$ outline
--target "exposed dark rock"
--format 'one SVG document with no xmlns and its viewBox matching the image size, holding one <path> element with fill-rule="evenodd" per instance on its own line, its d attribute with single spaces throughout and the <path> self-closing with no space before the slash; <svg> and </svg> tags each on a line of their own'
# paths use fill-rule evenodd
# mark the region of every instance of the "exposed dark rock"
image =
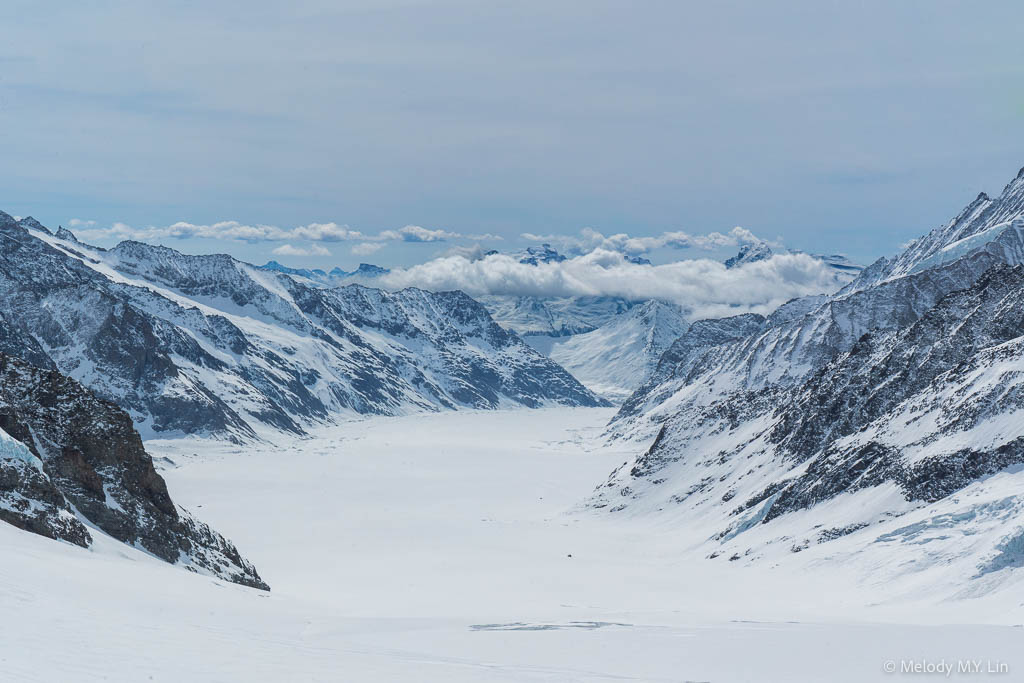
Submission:
<svg viewBox="0 0 1024 683">
<path fill-rule="evenodd" d="M 0 353 L 0 429 L 23 444 L 41 464 L 40 477 L 29 476 L 32 472 L 20 472 L 20 494 L 48 506 L 40 521 L 16 524 L 24 529 L 88 545 L 88 533 L 83 534 L 61 514 L 64 499 L 89 522 L 117 540 L 141 548 L 166 561 L 252 587 L 268 589 L 252 565 L 242 558 L 231 543 L 175 506 L 160 475 L 156 471 L 128 414 L 112 403 L 98 398 L 78 383 L 56 371 L 40 369 Z"/>
</svg>

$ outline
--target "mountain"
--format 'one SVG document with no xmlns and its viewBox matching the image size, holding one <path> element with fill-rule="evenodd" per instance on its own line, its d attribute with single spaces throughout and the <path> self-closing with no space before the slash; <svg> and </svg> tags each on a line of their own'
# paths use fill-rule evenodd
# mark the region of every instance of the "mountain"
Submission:
<svg viewBox="0 0 1024 683">
<path fill-rule="evenodd" d="M 356 271 L 346 274 L 342 277 L 349 278 L 376 278 L 388 274 L 391 270 L 372 264 L 360 263 Z M 336 274 L 339 269 L 334 269 L 331 274 Z"/>
<path fill-rule="evenodd" d="M 42 369 L 0 353 L 0 519 L 30 532 L 89 548 L 93 533 L 103 533 L 173 564 L 255 588 L 268 589 L 255 570 L 227 540 L 174 504 L 128 415 L 113 404 L 101 400 L 73 380 L 56 371 Z"/>
<path fill-rule="evenodd" d="M 336 267 L 328 272 L 321 269 L 313 269 L 291 268 L 272 260 L 257 268 L 264 270 L 281 273 L 302 279 L 305 284 L 313 284 L 325 286 L 338 286 L 353 278 L 372 279 L 387 274 L 391 270 L 371 264 L 361 263 L 356 271 L 348 272 Z"/>
<path fill-rule="evenodd" d="M 956 260 L 980 248 L 999 248 L 1007 243 L 999 238 L 1003 232 L 1020 229 L 1021 218 L 1024 214 L 1024 168 L 1017 176 L 1005 186 L 1000 196 L 993 199 L 983 192 L 947 224 L 912 242 L 903 252 L 893 259 L 882 258 L 867 268 L 865 273 L 847 287 L 848 291 L 863 289 L 885 281 L 901 277 Z M 1013 254 L 1007 254 L 1005 258 L 1014 258 Z"/>
<path fill-rule="evenodd" d="M 521 253 L 519 263 L 536 266 L 542 263 L 554 263 L 563 262 L 567 260 L 565 256 L 560 254 L 548 244 L 546 243 L 539 246 L 532 246 L 528 247 Z"/>
<path fill-rule="evenodd" d="M 1007 522 L 1024 509 L 1017 476 L 1024 461 L 1024 225 L 1024 186 L 1019 175 L 997 200 L 977 200 L 951 222 L 911 245 L 901 255 L 866 268 L 851 285 L 833 296 L 796 299 L 767 317 L 695 323 L 663 356 L 650 381 L 626 401 L 608 429 L 614 438 L 642 440 L 647 447 L 615 471 L 587 504 L 624 514 L 669 514 L 681 516 L 706 539 L 697 544 L 708 557 L 753 563 L 813 549 L 821 561 L 837 560 L 828 543 L 843 537 L 843 562 L 862 563 L 880 577 L 898 577 L 940 566 L 955 566 L 959 579 L 982 578 L 972 591 L 989 591 L 1009 578 L 1002 570 L 1024 565 L 1020 549 L 1024 532 Z"/>
<path fill-rule="evenodd" d="M 811 257 L 822 262 L 832 270 L 838 283 L 845 285 L 857 277 L 864 267 L 855 263 L 843 254 L 824 255 L 820 254 L 810 254 Z M 769 259 L 776 254 L 765 242 L 742 244 L 737 255 L 724 261 L 726 268 L 731 269 L 747 264 Z M 796 249 L 786 249 L 781 253 L 798 254 L 805 253 Z"/>
<path fill-rule="evenodd" d="M 497 323 L 523 337 L 539 335 L 559 337 L 589 332 L 606 324 L 619 314 L 629 310 L 637 303 L 618 297 L 603 296 L 553 297 L 487 295 L 476 297 L 488 310 Z"/>
<path fill-rule="evenodd" d="M 760 242 L 761 243 L 747 244 L 742 245 L 737 255 L 726 260 L 725 263 L 726 268 L 733 268 L 748 263 L 760 261 L 768 259 L 773 256 L 773 252 L 766 243 Z"/>
<path fill-rule="evenodd" d="M 325 283 L 329 282 L 332 277 L 325 271 L 321 269 L 309 269 L 291 268 L 272 260 L 262 266 L 258 266 L 262 269 L 277 272 L 278 272 L 303 278 L 311 281 Z M 337 268 L 331 271 L 333 275 L 337 270 L 342 278 L 348 274 Z"/>
<path fill-rule="evenodd" d="M 461 292 L 430 293 L 415 289 L 387 292 L 354 285 L 331 289 L 308 285 L 288 275 L 264 270 L 223 255 L 187 256 L 172 249 L 128 241 L 106 251 L 26 227 L 0 213 L 0 314 L 11 329 L 3 336 L 23 340 L 21 358 L 56 368 L 129 411 L 143 435 L 214 434 L 238 440 L 253 438 L 261 428 L 301 433 L 311 425 L 332 421 L 340 414 L 390 414 L 464 407 L 539 406 L 549 402 L 571 405 L 599 405 L 604 403 L 562 369 L 492 321 L 485 308 Z"/>
<path fill-rule="evenodd" d="M 699 320 L 694 322 L 674 340 L 657 360 L 655 365 L 633 393 L 623 403 L 615 420 L 619 420 L 640 414 L 642 407 L 659 405 L 678 389 L 679 379 L 687 377 L 689 367 L 705 350 L 749 337 L 764 330 L 768 319 L 758 314 L 743 314 L 720 319 Z"/>
<path fill-rule="evenodd" d="M 622 400 L 647 380 L 663 353 L 687 328 L 687 323 L 679 306 L 652 300 L 635 306 L 613 317 L 609 322 L 592 331 L 567 337 L 555 337 L 546 352 L 548 356 L 563 367 L 590 389 L 610 400 Z M 527 337 L 530 344 L 542 337 Z"/>
</svg>

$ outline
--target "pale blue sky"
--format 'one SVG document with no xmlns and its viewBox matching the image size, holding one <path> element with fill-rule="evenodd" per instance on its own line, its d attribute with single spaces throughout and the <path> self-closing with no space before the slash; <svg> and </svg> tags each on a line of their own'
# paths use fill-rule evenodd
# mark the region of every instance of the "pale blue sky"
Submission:
<svg viewBox="0 0 1024 683">
<path fill-rule="evenodd" d="M 371 236 L 410 224 L 464 235 L 490 233 L 505 237 L 503 249 L 521 245 L 520 233 L 575 234 L 584 227 L 639 236 L 680 230 L 696 235 L 743 226 L 758 235 L 811 251 L 844 251 L 864 263 L 946 220 L 981 190 L 996 194 L 1024 163 L 1024 2 L 845 2 L 428 2 L 388 0 L 353 2 L 42 3 L 7 0 L 0 7 L 0 209 L 55 225 L 77 217 L 105 228 L 120 221 L 136 228 L 229 221 L 292 228 L 313 223 L 337 223 Z M 363 259 L 389 264 L 422 260 L 466 239 L 423 244 L 392 240 L 368 257 L 350 253 L 356 242 L 322 243 L 331 256 L 279 257 L 284 263 L 350 267 Z M 190 253 L 224 250 L 261 263 L 285 243 L 312 251 L 311 242 L 160 238 Z"/>
</svg>

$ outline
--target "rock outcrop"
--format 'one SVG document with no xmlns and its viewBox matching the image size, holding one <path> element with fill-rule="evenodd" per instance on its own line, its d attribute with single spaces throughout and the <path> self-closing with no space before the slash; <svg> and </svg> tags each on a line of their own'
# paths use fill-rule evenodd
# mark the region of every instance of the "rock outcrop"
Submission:
<svg viewBox="0 0 1024 683">
<path fill-rule="evenodd" d="M 116 540 L 144 550 L 167 562 L 248 586 L 268 590 L 255 569 L 230 542 L 174 504 L 163 479 L 157 472 L 128 414 L 113 404 L 98 398 L 78 383 L 54 370 L 42 369 L 0 353 L 0 518 L 28 531 L 87 547 L 93 540 L 82 519 Z"/>
</svg>

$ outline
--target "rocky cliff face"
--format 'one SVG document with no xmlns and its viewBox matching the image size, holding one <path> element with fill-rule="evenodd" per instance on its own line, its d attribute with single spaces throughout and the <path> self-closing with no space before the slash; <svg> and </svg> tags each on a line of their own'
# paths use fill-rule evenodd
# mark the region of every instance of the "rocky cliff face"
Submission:
<svg viewBox="0 0 1024 683">
<path fill-rule="evenodd" d="M 1000 200 L 975 202 L 948 226 L 910 247 L 906 253 L 865 270 L 860 283 L 833 296 L 793 301 L 765 320 L 730 321 L 737 336 L 708 334 L 708 344 L 687 341 L 705 326 L 697 323 L 665 354 L 653 379 L 629 399 L 611 426 L 612 434 L 649 443 L 599 487 L 589 505 L 622 514 L 676 514 L 707 534 L 701 544 L 708 557 L 748 562 L 799 552 L 843 537 L 851 559 L 868 554 L 872 565 L 899 572 L 961 562 L 961 577 L 985 574 L 997 555 L 1000 570 L 1024 565 L 1008 555 L 1015 531 L 1005 525 L 1009 511 L 1024 509 L 1024 497 L 1007 496 L 1024 460 L 1024 226 L 1006 207 L 1024 209 L 1016 199 L 1019 177 Z"/>
<path fill-rule="evenodd" d="M 412 410 L 542 404 L 597 405 L 603 402 L 556 365 L 498 327 L 479 303 L 455 293 L 430 294 L 415 290 L 387 293 L 356 286 L 332 289 L 309 286 L 283 274 L 257 268 L 223 255 L 188 256 L 171 249 L 127 241 L 107 251 L 81 244 L 65 231 L 58 235 L 18 223 L 0 213 L 0 314 L 7 322 L 0 346 L 42 367 L 55 367 L 128 410 L 144 435 L 209 434 L 245 440 L 264 428 L 300 433 L 308 426 L 347 413 L 391 414 Z"/>
<path fill-rule="evenodd" d="M 227 540 L 174 504 L 161 477 L 156 471 L 128 415 L 113 404 L 100 399 L 73 380 L 54 370 L 45 370 L 0 353 L 0 518 L 28 531 L 87 547 L 93 540 L 82 519 L 117 540 L 142 549 L 167 562 L 252 587 L 268 589 L 251 564 Z"/>
</svg>

